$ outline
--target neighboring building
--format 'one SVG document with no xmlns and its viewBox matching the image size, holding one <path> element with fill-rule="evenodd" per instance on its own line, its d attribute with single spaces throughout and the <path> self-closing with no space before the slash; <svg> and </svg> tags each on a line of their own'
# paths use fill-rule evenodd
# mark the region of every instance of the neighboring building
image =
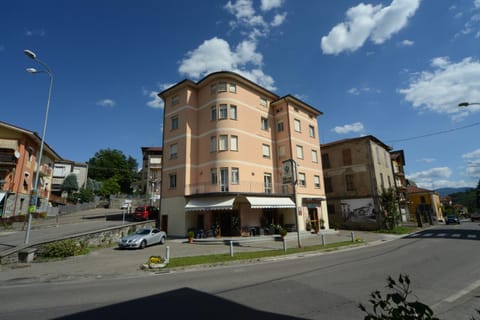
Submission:
<svg viewBox="0 0 480 320">
<path fill-rule="evenodd" d="M 61 158 L 48 144 L 44 143 L 42 162 L 40 168 L 37 168 L 37 157 L 40 149 L 41 139 L 36 132 L 30 131 L 4 122 L 0 122 L 0 217 L 5 218 L 13 216 L 27 214 L 32 190 L 33 189 L 36 172 L 39 169 L 38 198 L 36 212 L 47 212 L 48 203 L 52 184 L 53 165 L 55 161 L 61 160 Z"/>
<path fill-rule="evenodd" d="M 68 160 L 61 160 L 59 161 L 55 161 L 54 166 L 52 184 L 52 188 L 51 190 L 53 194 L 50 199 L 54 201 L 54 202 L 65 203 L 64 199 L 68 195 L 62 193 L 61 187 L 66 177 L 73 173 L 76 176 L 79 189 L 86 188 L 88 173 L 88 163 L 80 163 Z M 57 198 L 61 197 L 62 199 Z"/>
<path fill-rule="evenodd" d="M 382 190 L 395 187 L 390 155 L 391 148 L 372 135 L 361 137 L 341 140 L 321 145 L 323 169 L 330 221 L 337 226 L 355 227 L 372 229 L 380 227 L 383 222 L 383 216 L 378 216 L 382 211 L 380 198 Z"/>
<path fill-rule="evenodd" d="M 403 150 L 399 150 L 395 151 L 390 151 L 393 173 L 395 181 L 396 195 L 401 216 L 402 222 L 406 222 L 410 220 L 410 213 L 408 205 L 407 182 L 406 175 L 405 177 L 404 167 L 406 164 L 404 152 Z"/>
<path fill-rule="evenodd" d="M 322 222 L 328 229 L 328 216 L 326 208 L 317 120 L 322 113 L 313 107 L 290 95 L 281 97 L 235 73 L 229 72 L 215 72 L 196 82 L 185 80 L 158 94 L 165 102 L 164 112 L 163 159 L 161 198 L 162 226 L 168 229 L 169 234 L 183 236 L 190 228 L 207 230 L 219 227 L 222 235 L 241 235 L 271 232 L 271 224 L 284 226 L 293 230 L 297 220 L 300 231 L 304 230 L 309 222 Z M 298 165 L 298 184 L 295 191 L 290 181 L 282 174 L 282 170 L 293 158 Z"/>
<path fill-rule="evenodd" d="M 439 195 L 436 191 L 429 190 L 421 188 L 414 186 L 408 186 L 407 190 L 409 202 L 409 209 L 412 214 L 412 220 L 419 222 L 425 223 L 432 224 L 436 223 L 440 221 L 444 221 L 443 213 Z"/>
<path fill-rule="evenodd" d="M 141 181 L 140 192 L 146 194 L 150 196 L 150 204 L 158 207 L 158 205 L 161 193 L 161 171 L 162 167 L 163 147 L 142 147 L 142 158 Z"/>
</svg>

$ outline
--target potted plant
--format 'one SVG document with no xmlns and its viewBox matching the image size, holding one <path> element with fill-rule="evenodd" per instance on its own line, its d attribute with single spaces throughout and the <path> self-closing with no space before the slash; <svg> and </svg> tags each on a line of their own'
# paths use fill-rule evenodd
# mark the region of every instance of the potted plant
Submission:
<svg viewBox="0 0 480 320">
<path fill-rule="evenodd" d="M 280 228 L 279 231 L 279 233 L 282 238 L 285 238 L 288 232 L 287 231 L 285 228 Z"/>
<path fill-rule="evenodd" d="M 195 234 L 193 230 L 191 230 L 187 232 L 187 236 L 188 240 L 189 243 L 193 243 L 193 241 Z"/>
</svg>

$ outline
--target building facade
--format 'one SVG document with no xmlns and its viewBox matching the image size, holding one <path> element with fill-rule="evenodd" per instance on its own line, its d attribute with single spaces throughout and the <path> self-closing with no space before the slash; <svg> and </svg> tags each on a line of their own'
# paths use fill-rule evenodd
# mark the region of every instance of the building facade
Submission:
<svg viewBox="0 0 480 320">
<path fill-rule="evenodd" d="M 409 203 L 409 209 L 412 214 L 412 220 L 417 222 L 419 224 L 433 224 L 444 221 L 442 205 L 440 201 L 439 194 L 435 191 L 430 190 L 413 186 L 408 186 L 407 188 Z"/>
<path fill-rule="evenodd" d="M 393 174 L 395 181 L 396 195 L 398 206 L 401 216 L 402 222 L 406 222 L 410 220 L 410 212 L 408 204 L 407 184 L 407 180 L 405 174 L 404 167 L 406 164 L 404 152 L 403 150 L 397 150 L 391 152 L 391 157 Z"/>
<path fill-rule="evenodd" d="M 55 161 L 54 166 L 52 184 L 50 200 L 56 202 L 64 204 L 66 203 L 65 198 L 67 198 L 67 193 L 62 194 L 61 187 L 66 177 L 72 174 L 74 174 L 76 177 L 79 189 L 86 188 L 87 183 L 88 171 L 88 163 L 81 163 L 68 160 Z"/>
<path fill-rule="evenodd" d="M 185 80 L 158 94 L 164 101 L 164 121 L 161 202 L 162 226 L 168 226 L 168 234 L 184 236 L 188 229 L 219 231 L 222 235 L 233 236 L 271 232 L 273 224 L 303 231 L 309 223 L 318 222 L 328 229 L 328 217 L 326 207 L 317 120 L 322 113 L 313 107 L 290 95 L 281 97 L 235 73 L 229 72 L 215 72 L 196 82 Z M 282 173 L 287 169 L 294 172 L 293 177 Z"/>
<path fill-rule="evenodd" d="M 140 191 L 141 193 L 149 195 L 150 199 L 150 204 L 158 207 L 159 202 L 161 193 L 161 171 L 162 167 L 163 147 L 142 147 L 142 157 L 141 182 Z"/>
<path fill-rule="evenodd" d="M 62 159 L 48 144 L 44 143 L 42 162 L 38 168 L 37 161 L 40 149 L 41 139 L 37 133 L 0 121 L 0 214 L 1 218 L 8 218 L 14 216 L 23 215 L 27 214 L 32 191 L 37 170 L 39 171 L 38 196 L 35 212 L 46 212 L 49 204 L 49 198 L 51 191 L 52 183 L 53 167 L 55 162 Z"/>
<path fill-rule="evenodd" d="M 328 211 L 331 223 L 337 227 L 352 227 L 366 229 L 373 229 L 381 227 L 383 220 L 380 197 L 383 189 L 395 188 L 393 173 L 390 156 L 391 148 L 372 135 L 362 137 L 341 140 L 321 145 L 323 169 L 324 170 L 325 186 L 328 204 Z"/>
</svg>

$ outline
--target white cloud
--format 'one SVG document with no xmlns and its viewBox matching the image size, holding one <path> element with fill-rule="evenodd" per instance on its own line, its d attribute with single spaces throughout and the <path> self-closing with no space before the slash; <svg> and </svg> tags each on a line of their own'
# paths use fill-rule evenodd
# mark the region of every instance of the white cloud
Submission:
<svg viewBox="0 0 480 320">
<path fill-rule="evenodd" d="M 354 87 L 348 90 L 347 89 L 347 93 L 354 95 L 359 95 L 362 93 L 378 93 L 382 92 L 378 89 L 366 87 L 358 88 L 357 88 Z"/>
<path fill-rule="evenodd" d="M 417 162 L 421 162 L 430 163 L 434 162 L 437 160 L 434 158 L 420 158 L 422 159 L 418 159 Z"/>
<path fill-rule="evenodd" d="M 24 34 L 29 37 L 37 36 L 42 37 L 46 35 L 46 33 L 45 29 L 41 28 L 42 29 L 29 29 L 25 28 L 24 30 Z"/>
<path fill-rule="evenodd" d="M 465 173 L 469 178 L 474 178 L 478 180 L 480 177 L 480 149 L 477 149 L 473 151 L 462 155 L 462 158 L 467 160 L 466 168 Z"/>
<path fill-rule="evenodd" d="M 400 45 L 405 47 L 409 46 L 413 46 L 414 44 L 414 42 L 410 40 L 406 39 L 402 41 L 401 40 Z"/>
<path fill-rule="evenodd" d="M 476 158 L 480 159 L 480 149 L 476 149 L 476 150 L 462 155 L 462 158 L 467 159 L 472 159 Z"/>
<path fill-rule="evenodd" d="M 179 72 L 186 75 L 197 79 L 215 71 L 232 71 L 240 74 L 266 88 L 270 90 L 275 90 L 273 78 L 265 74 L 261 69 L 263 57 L 261 53 L 257 52 L 256 43 L 249 40 L 244 40 L 232 51 L 228 42 L 224 40 L 216 37 L 205 41 L 196 49 L 187 53 L 179 68 Z"/>
<path fill-rule="evenodd" d="M 474 7 L 476 8 L 480 8 L 480 0 L 474 0 Z"/>
<path fill-rule="evenodd" d="M 272 22 L 271 21 L 271 26 L 276 27 L 281 25 L 285 21 L 287 14 L 288 13 L 282 13 L 284 14 L 279 14 L 275 15 L 275 16 Z"/>
<path fill-rule="evenodd" d="M 114 101 L 110 99 L 102 99 L 104 100 L 100 100 L 96 102 L 96 106 L 97 105 L 104 107 L 114 107 L 116 105 L 115 101 Z"/>
<path fill-rule="evenodd" d="M 413 107 L 421 111 L 427 110 L 443 114 L 448 114 L 454 119 L 459 119 L 466 116 L 471 112 L 475 112 L 480 110 L 480 105 L 472 105 L 467 108 L 459 108 L 457 104 L 463 101 L 476 102 L 480 102 L 480 62 L 468 57 L 457 63 L 453 63 L 446 57 L 433 58 L 431 65 L 433 71 L 424 71 L 414 74 L 410 81 L 408 88 L 400 89 L 399 93 L 403 94 L 406 101 L 412 103 Z"/>
<path fill-rule="evenodd" d="M 163 100 L 159 97 L 158 98 L 158 93 L 174 85 L 175 84 L 166 83 L 162 83 L 164 84 L 158 84 L 159 91 L 157 91 L 151 91 L 144 89 L 143 91 L 143 95 L 148 97 L 151 99 L 145 104 L 148 106 L 155 109 L 162 109 L 164 108 L 164 104 Z"/>
<path fill-rule="evenodd" d="M 435 189 L 443 187 L 458 187 L 466 185 L 465 181 L 452 181 L 447 179 L 452 175 L 452 170 L 447 167 L 436 167 L 424 171 L 416 172 L 411 174 L 407 174 L 406 178 L 415 182 L 419 187 L 424 188 L 431 189 Z"/>
<path fill-rule="evenodd" d="M 283 4 L 283 0 L 261 0 L 261 10 L 264 11 L 268 11 L 272 9 L 281 7 Z"/>
<path fill-rule="evenodd" d="M 347 124 L 343 126 L 336 126 L 336 127 L 332 129 L 332 131 L 338 134 L 345 134 L 353 132 L 356 133 L 360 132 L 364 130 L 364 127 L 362 123 L 358 122 L 351 124 Z"/>
<path fill-rule="evenodd" d="M 376 44 L 380 44 L 391 38 L 392 35 L 398 32 L 406 26 L 409 18 L 414 15 L 420 3 L 420 0 L 393 0 L 389 6 L 375 5 L 360 3 L 360 4 L 347 10 L 346 15 L 346 21 L 338 24 L 332 28 L 327 36 L 322 37 L 321 42 L 321 47 L 324 54 L 338 54 L 344 51 L 348 51 L 353 52 L 360 48 L 369 39 Z"/>
</svg>

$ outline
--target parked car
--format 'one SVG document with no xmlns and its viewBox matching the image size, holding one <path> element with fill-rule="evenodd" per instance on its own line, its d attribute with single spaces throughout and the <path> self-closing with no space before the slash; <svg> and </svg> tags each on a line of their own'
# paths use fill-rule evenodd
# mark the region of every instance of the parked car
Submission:
<svg viewBox="0 0 480 320">
<path fill-rule="evenodd" d="M 447 225 L 452 223 L 459 224 L 460 224 L 460 221 L 458 217 L 454 215 L 448 215 L 445 220 L 445 221 Z"/>
<path fill-rule="evenodd" d="M 167 236 L 165 232 L 160 230 L 156 228 L 145 228 L 139 230 L 133 234 L 123 237 L 119 240 L 118 244 L 119 248 L 138 248 L 142 249 L 147 246 L 159 243 L 164 244 Z"/>
<path fill-rule="evenodd" d="M 139 206 L 141 207 L 136 207 L 136 208 L 133 214 L 133 219 L 136 220 L 141 220 L 156 219 L 158 216 L 159 212 L 158 208 L 151 206 Z"/>
<path fill-rule="evenodd" d="M 480 211 L 478 211 L 476 212 L 471 214 L 470 217 L 471 221 L 474 222 L 476 220 L 480 220 Z"/>
</svg>

